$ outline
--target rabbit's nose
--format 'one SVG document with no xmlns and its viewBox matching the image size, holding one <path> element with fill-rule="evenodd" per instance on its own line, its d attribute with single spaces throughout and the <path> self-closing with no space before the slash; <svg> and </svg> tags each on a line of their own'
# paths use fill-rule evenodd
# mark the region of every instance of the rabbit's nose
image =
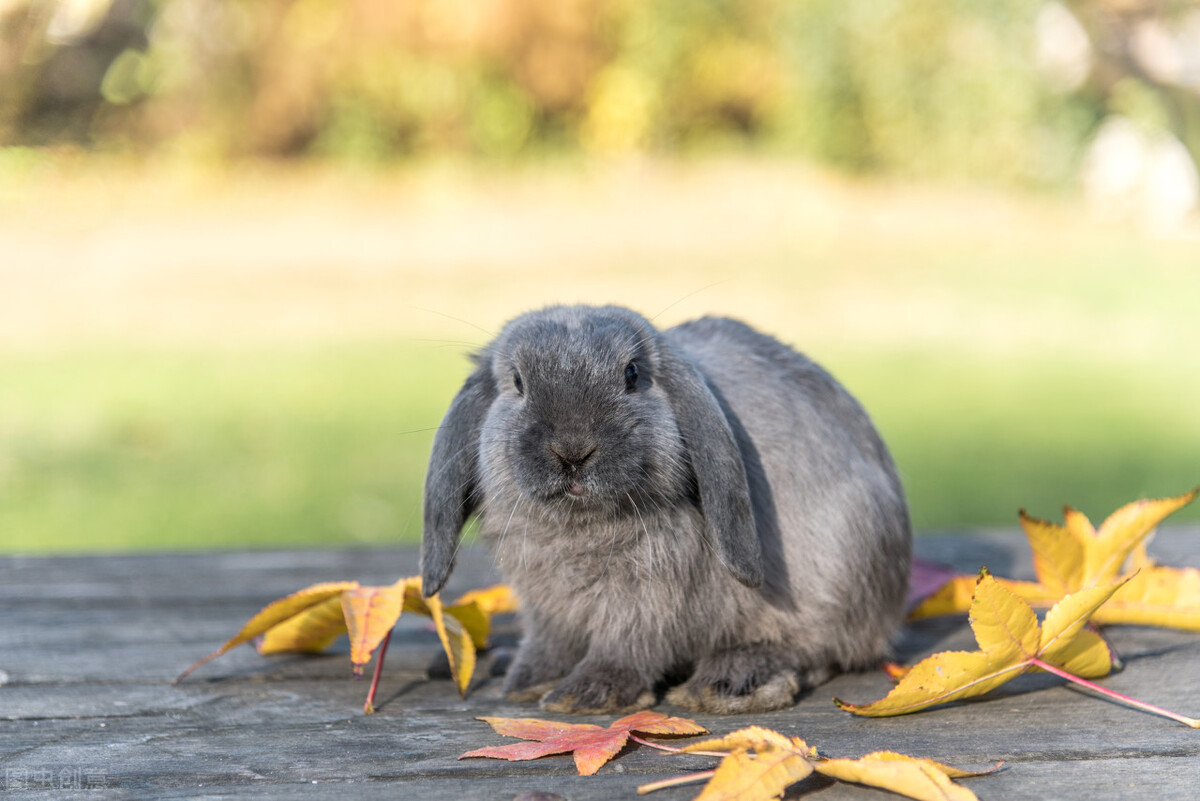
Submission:
<svg viewBox="0 0 1200 801">
<path fill-rule="evenodd" d="M 577 441 L 564 441 L 560 440 L 549 443 L 548 447 L 551 453 L 558 458 L 564 467 L 575 469 L 583 466 L 598 449 L 595 443 L 587 440 Z"/>
</svg>

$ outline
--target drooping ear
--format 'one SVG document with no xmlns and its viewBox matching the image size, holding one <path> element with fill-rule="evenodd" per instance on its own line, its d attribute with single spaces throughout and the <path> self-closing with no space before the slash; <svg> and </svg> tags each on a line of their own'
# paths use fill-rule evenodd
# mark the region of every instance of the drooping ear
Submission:
<svg viewBox="0 0 1200 801">
<path fill-rule="evenodd" d="M 753 517 L 749 488 L 744 463 L 731 426 L 721 405 L 700 371 L 691 361 L 677 354 L 672 354 L 665 361 L 660 381 L 668 397 L 697 481 L 706 536 L 721 561 L 739 582 L 753 588 L 761 586 L 764 579 L 763 555 Z"/>
<path fill-rule="evenodd" d="M 421 556 L 422 594 L 428 597 L 439 591 L 446 581 L 453 566 L 461 530 L 467 519 L 477 506 L 479 443 L 482 424 L 496 393 L 493 379 L 485 358 L 478 357 L 479 365 L 468 378 L 454 399 L 435 437 L 425 483 L 424 502 L 424 523 Z"/>
</svg>

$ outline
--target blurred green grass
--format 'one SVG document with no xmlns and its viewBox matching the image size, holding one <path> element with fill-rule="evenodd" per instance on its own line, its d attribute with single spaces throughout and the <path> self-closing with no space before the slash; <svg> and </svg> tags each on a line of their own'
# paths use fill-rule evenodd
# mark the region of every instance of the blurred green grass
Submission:
<svg viewBox="0 0 1200 801">
<path fill-rule="evenodd" d="M 1068 503 L 1099 519 L 1130 499 L 1178 494 L 1200 483 L 1200 314 L 1195 228 L 1160 238 L 1090 218 L 1065 200 L 841 181 L 783 162 L 636 165 L 570 174 L 557 171 L 479 175 L 437 171 L 353 178 L 323 173 L 197 174 L 152 170 L 61 168 L 13 183 L 0 219 L 0 552 L 369 545 L 417 541 L 420 533 L 420 497 L 432 434 L 469 365 L 465 354 L 515 313 L 550 302 L 620 302 L 652 316 L 662 326 L 708 313 L 738 316 L 802 349 L 834 372 L 865 404 L 894 453 L 922 531 L 1016 525 L 1017 509 L 1054 519 Z M 1172 521 L 1200 520 L 1200 505 L 1179 512 Z"/>
<path fill-rule="evenodd" d="M 224 349 L 78 348 L 34 356 L 0 358 L 0 431 L 6 444 L 0 460 L 0 549 L 11 552 L 415 543 L 420 536 L 420 493 L 433 430 L 467 369 L 465 348 L 395 339 L 319 346 Z M 1017 508 L 1053 518 L 1067 502 L 1098 519 L 1132 497 L 1180 493 L 1199 482 L 1200 421 L 1187 398 L 1200 397 L 1200 379 L 1193 370 L 1171 375 L 1133 365 L 1115 375 L 1104 365 L 1010 357 L 982 359 L 970 352 L 873 351 L 814 352 L 866 405 L 889 442 L 908 489 L 915 525 L 924 530 L 1015 524 Z M 1199 519 L 1195 508 L 1173 519 Z"/>
<path fill-rule="evenodd" d="M 11 389 L 0 400 L 6 449 L 0 464 L 0 542 L 5 550 L 143 549 L 285 545 L 384 544 L 419 536 L 419 491 L 440 403 L 455 387 L 454 354 L 445 360 L 401 346 L 358 344 L 258 351 L 207 349 L 81 349 L 0 360 L 0 382 Z"/>
</svg>

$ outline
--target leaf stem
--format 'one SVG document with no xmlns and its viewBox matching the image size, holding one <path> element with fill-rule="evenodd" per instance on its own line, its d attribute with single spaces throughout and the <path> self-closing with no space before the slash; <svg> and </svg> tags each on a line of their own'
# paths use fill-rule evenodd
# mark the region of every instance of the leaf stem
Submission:
<svg viewBox="0 0 1200 801">
<path fill-rule="evenodd" d="M 364 705 L 364 713 L 369 715 L 375 713 L 375 709 L 373 703 L 379 682 L 386 653 L 392 631 L 390 628 L 382 641 L 379 648 L 374 675 Z"/>
<path fill-rule="evenodd" d="M 728 752 L 706 751 L 685 751 L 681 748 L 671 746 L 646 740 L 630 732 L 630 739 L 640 744 L 663 751 L 674 753 L 685 753 L 691 755 L 709 756 L 722 758 L 728 755 Z"/>
<path fill-rule="evenodd" d="M 715 769 L 676 777 L 646 784 L 640 785 L 637 789 L 638 794 L 642 795 L 662 789 L 708 780 L 716 773 Z"/>
<path fill-rule="evenodd" d="M 1037 658 L 1033 657 L 1029 660 L 1030 664 L 1067 680 L 1088 688 L 1115 700 L 1142 710 L 1174 720 L 1195 729 L 1200 727 L 1200 720 L 1184 716 L 1144 702 L 1139 701 L 1081 678 Z"/>
</svg>

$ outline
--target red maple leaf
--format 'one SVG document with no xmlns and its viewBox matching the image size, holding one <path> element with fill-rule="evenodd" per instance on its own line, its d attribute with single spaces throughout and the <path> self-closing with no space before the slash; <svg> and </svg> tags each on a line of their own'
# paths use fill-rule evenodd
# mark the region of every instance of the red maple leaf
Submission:
<svg viewBox="0 0 1200 801">
<path fill-rule="evenodd" d="M 516 761 L 530 760 L 553 754 L 573 753 L 579 775 L 592 775 L 624 747 L 633 733 L 660 735 L 695 735 L 707 733 L 705 729 L 689 719 L 672 717 L 646 709 L 616 720 L 608 728 L 592 724 L 577 724 L 531 719 L 516 719 L 492 717 L 476 718 L 492 725 L 497 733 L 530 741 L 501 746 L 485 747 L 462 754 L 459 758 L 487 757 Z"/>
</svg>

